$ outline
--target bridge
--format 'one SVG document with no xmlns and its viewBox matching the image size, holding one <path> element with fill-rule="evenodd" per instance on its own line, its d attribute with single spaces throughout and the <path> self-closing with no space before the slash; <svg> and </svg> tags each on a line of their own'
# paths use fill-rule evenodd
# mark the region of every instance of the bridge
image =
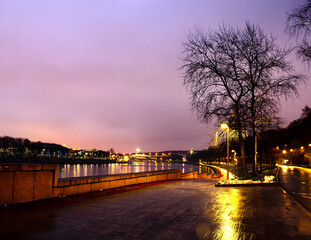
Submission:
<svg viewBox="0 0 311 240">
<path fill-rule="evenodd" d="M 135 153 L 133 154 L 129 153 L 124 155 L 124 160 L 133 161 L 146 161 L 150 160 L 159 161 L 167 161 L 170 159 L 171 155 L 171 153 Z"/>
<path fill-rule="evenodd" d="M 189 152 L 185 151 L 171 151 L 169 152 L 147 152 L 127 153 L 123 153 L 123 158 L 121 158 L 118 160 L 116 161 L 121 162 L 140 161 L 146 161 L 150 160 L 157 161 L 168 161 L 172 159 L 174 155 L 179 155 L 184 159 L 182 160 L 186 160 L 186 157 Z"/>
</svg>

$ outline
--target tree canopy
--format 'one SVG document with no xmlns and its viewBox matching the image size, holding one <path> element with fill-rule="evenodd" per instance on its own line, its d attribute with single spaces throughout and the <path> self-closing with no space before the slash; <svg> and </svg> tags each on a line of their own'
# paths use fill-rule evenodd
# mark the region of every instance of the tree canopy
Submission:
<svg viewBox="0 0 311 240">
<path fill-rule="evenodd" d="M 231 128 L 235 128 L 239 133 L 239 140 L 241 147 L 241 158 L 245 167 L 243 130 L 248 129 L 253 136 L 257 136 L 257 128 L 271 125 L 277 117 L 280 96 L 290 97 L 298 94 L 298 85 L 306 80 L 304 76 L 296 73 L 287 58 L 292 49 L 278 46 L 275 36 L 265 34 L 259 26 L 247 22 L 243 29 L 233 27 L 226 25 L 221 25 L 218 30 L 210 30 L 206 33 L 197 29 L 188 35 L 182 55 L 183 64 L 181 68 L 184 72 L 184 84 L 190 96 L 191 109 L 201 121 L 208 122 L 215 117 L 218 122 L 227 121 Z M 254 162 L 254 171 L 256 171 L 256 162 Z"/>
</svg>

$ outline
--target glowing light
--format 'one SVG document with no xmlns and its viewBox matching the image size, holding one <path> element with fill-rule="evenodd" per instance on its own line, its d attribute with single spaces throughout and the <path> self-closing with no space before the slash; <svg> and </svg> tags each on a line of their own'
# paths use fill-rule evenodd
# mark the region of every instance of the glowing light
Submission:
<svg viewBox="0 0 311 240">
<path fill-rule="evenodd" d="M 285 173 L 288 169 L 292 170 L 296 169 L 300 169 L 304 171 L 309 172 L 311 173 L 311 169 L 303 167 L 293 166 L 288 166 L 280 164 L 276 164 L 276 166 L 281 167 L 281 168 Z"/>
<path fill-rule="evenodd" d="M 223 168 L 219 168 L 220 171 L 223 176 L 227 176 L 228 170 L 227 172 L 227 170 Z M 234 176 L 229 170 L 229 174 L 228 175 L 229 175 L 229 179 L 231 179 L 235 178 L 235 174 Z"/>
<path fill-rule="evenodd" d="M 226 129 L 228 128 L 228 125 L 226 123 L 222 123 L 224 124 L 221 124 L 221 128 Z"/>
<path fill-rule="evenodd" d="M 285 150 L 283 150 L 282 153 L 285 154 L 288 152 Z"/>
<path fill-rule="evenodd" d="M 226 209 L 223 211 L 219 211 L 218 216 L 220 220 L 220 225 L 218 231 L 214 231 L 212 238 L 215 239 L 221 239 L 234 240 L 239 239 L 239 228 L 236 228 L 236 219 L 235 221 L 236 215 L 234 215 L 240 211 L 241 202 L 241 198 L 240 191 L 237 189 L 231 189 L 231 191 L 220 195 L 217 197 L 216 202 L 221 206 L 225 205 Z"/>
<path fill-rule="evenodd" d="M 282 170 L 283 172 L 287 172 L 287 167 L 286 166 L 282 166 Z"/>
<path fill-rule="evenodd" d="M 290 152 L 293 152 L 293 149 L 290 149 Z"/>
</svg>

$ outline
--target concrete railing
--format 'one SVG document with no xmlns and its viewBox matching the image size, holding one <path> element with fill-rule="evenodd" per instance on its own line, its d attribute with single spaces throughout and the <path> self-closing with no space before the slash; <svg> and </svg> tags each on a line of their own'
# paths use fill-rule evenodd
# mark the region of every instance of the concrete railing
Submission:
<svg viewBox="0 0 311 240">
<path fill-rule="evenodd" d="M 148 183 L 158 181 L 173 180 L 177 180 L 182 178 L 181 170 L 170 170 L 150 172 L 116 175 L 109 176 L 89 177 L 66 179 L 58 179 L 58 165 L 26 164 L 0 164 L 0 205 L 20 203 L 29 202 L 39 200 L 86 193 L 104 190 L 114 188 L 143 183 Z"/>
</svg>

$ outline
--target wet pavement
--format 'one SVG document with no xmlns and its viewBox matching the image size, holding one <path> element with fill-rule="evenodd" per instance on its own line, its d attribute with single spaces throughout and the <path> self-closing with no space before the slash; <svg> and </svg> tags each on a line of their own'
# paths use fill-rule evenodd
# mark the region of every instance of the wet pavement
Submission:
<svg viewBox="0 0 311 240">
<path fill-rule="evenodd" d="M 288 166 L 280 165 L 280 170 L 278 176 L 279 181 L 283 188 L 289 193 L 307 209 L 311 212 L 311 169 L 292 166 Z"/>
<path fill-rule="evenodd" d="M 311 239 L 311 214 L 283 190 L 278 186 L 266 186 L 223 188 L 214 186 L 215 181 L 202 179 L 203 180 L 185 180 L 166 183 L 107 196 L 103 193 L 89 194 L 80 196 L 0 208 L 0 239 L 85 239 L 89 240 L 98 239 L 223 239 L 229 240 L 238 239 Z"/>
</svg>

